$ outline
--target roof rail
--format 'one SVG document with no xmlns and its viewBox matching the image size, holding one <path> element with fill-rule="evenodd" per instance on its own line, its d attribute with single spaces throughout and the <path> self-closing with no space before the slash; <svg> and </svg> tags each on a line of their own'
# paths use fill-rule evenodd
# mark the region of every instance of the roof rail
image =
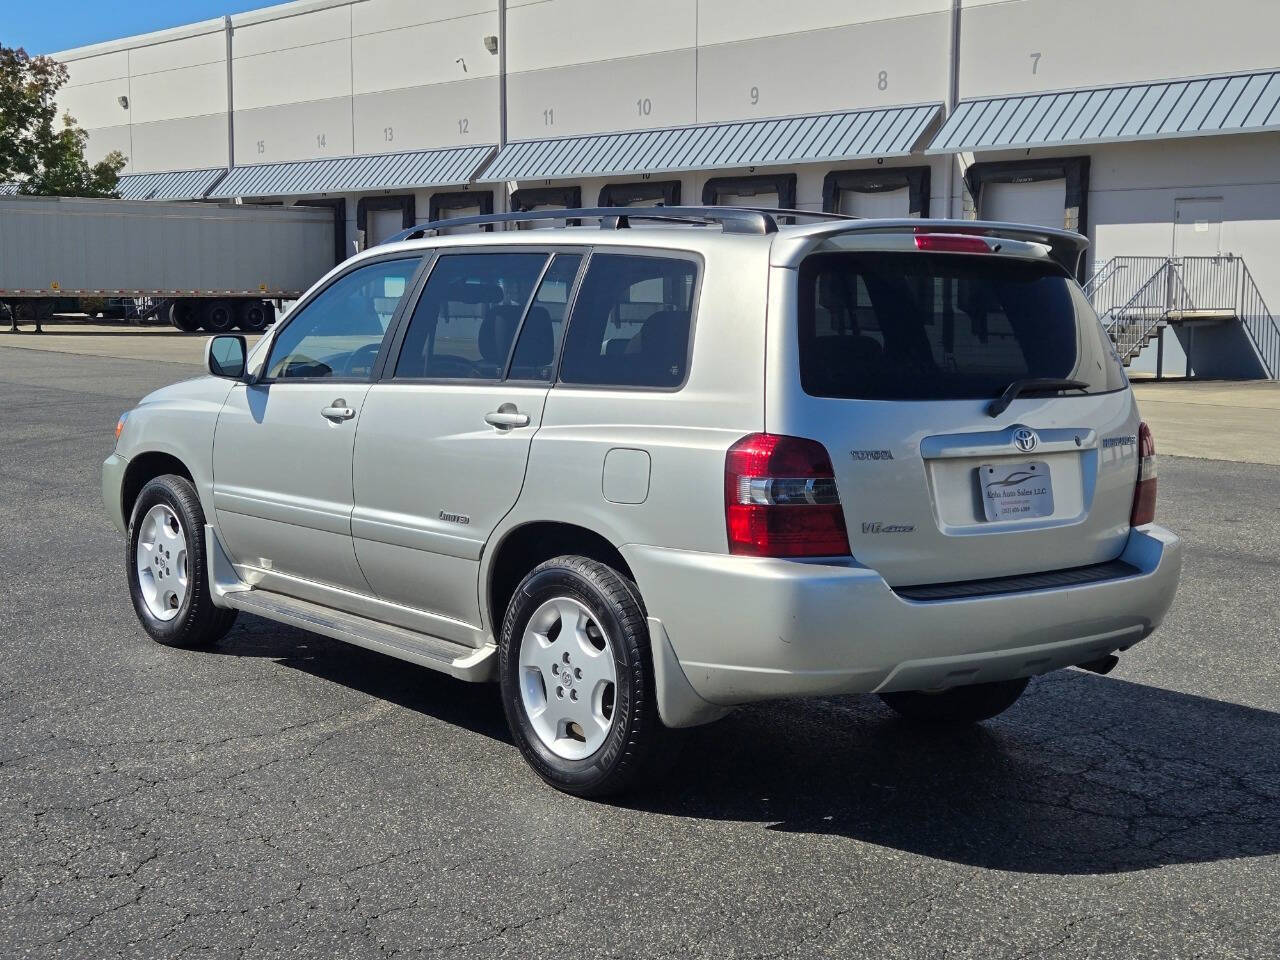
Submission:
<svg viewBox="0 0 1280 960">
<path fill-rule="evenodd" d="M 845 220 L 854 219 L 841 214 L 776 208 L 721 206 L 656 206 L 652 207 L 602 207 L 525 211 L 474 216 L 432 221 L 404 230 L 382 241 L 380 245 L 421 238 L 449 228 L 553 220 L 574 221 L 584 219 L 598 219 L 602 229 L 627 229 L 633 220 L 656 221 L 694 225 L 719 225 L 725 233 L 765 235 L 778 231 L 778 218 L 807 218 L 823 220 Z"/>
</svg>

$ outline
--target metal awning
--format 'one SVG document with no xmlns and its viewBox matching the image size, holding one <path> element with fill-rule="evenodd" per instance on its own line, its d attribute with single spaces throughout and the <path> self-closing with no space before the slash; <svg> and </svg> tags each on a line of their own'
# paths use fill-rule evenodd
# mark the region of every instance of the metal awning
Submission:
<svg viewBox="0 0 1280 960">
<path fill-rule="evenodd" d="M 192 200 L 204 198 L 208 192 L 228 171 L 224 168 L 216 168 L 126 175 L 119 178 L 118 191 L 120 198 L 132 200 Z"/>
<path fill-rule="evenodd" d="M 910 154 L 942 110 L 939 103 L 813 115 L 514 142 L 505 146 L 480 178 L 482 182 L 580 177 L 833 161 L 869 157 L 890 157 Z"/>
<path fill-rule="evenodd" d="M 1244 74 L 961 101 L 925 152 L 933 154 L 1073 144 L 1104 143 L 1280 129 L 1280 70 Z"/>
<path fill-rule="evenodd" d="M 288 196 L 401 188 L 415 188 L 464 184 L 470 181 L 495 150 L 493 144 L 446 149 L 360 156 L 235 167 L 210 194 L 211 198 Z"/>
</svg>

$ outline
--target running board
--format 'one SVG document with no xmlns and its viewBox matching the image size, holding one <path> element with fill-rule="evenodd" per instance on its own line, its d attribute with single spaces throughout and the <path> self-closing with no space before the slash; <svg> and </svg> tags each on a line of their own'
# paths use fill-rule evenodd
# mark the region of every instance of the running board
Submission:
<svg viewBox="0 0 1280 960">
<path fill-rule="evenodd" d="M 284 595 L 258 589 L 228 592 L 221 598 L 224 605 L 405 660 L 470 681 L 488 681 L 494 678 L 496 646 L 491 643 L 477 649 L 347 613 Z"/>
<path fill-rule="evenodd" d="M 212 600 L 216 606 L 241 610 L 424 666 L 467 681 L 484 682 L 496 679 L 496 645 L 490 642 L 479 648 L 468 646 L 281 594 L 252 587 L 239 579 L 212 526 L 206 524 L 205 531 Z"/>
</svg>

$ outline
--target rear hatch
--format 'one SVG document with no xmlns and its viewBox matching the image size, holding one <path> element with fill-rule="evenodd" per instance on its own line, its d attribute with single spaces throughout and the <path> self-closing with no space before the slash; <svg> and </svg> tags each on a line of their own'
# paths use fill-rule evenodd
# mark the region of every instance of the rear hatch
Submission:
<svg viewBox="0 0 1280 960">
<path fill-rule="evenodd" d="M 821 440 L 831 457 L 853 556 L 896 586 L 989 578 L 1070 568 L 1115 559 L 1124 548 L 1137 473 L 1137 412 L 1122 368 L 1078 285 L 1044 256 L 1015 257 L 993 253 L 921 252 L 899 249 L 813 252 L 794 270 L 778 270 L 773 303 L 785 321 L 772 328 L 767 430 Z M 1016 381 L 1034 381 L 993 417 L 991 406 Z M 1049 386 L 1045 380 L 1075 380 L 1075 387 Z"/>
</svg>

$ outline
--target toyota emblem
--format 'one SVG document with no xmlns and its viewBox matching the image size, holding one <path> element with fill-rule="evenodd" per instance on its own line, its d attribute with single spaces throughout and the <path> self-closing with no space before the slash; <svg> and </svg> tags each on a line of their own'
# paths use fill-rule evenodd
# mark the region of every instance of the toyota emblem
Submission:
<svg viewBox="0 0 1280 960">
<path fill-rule="evenodd" d="M 1020 451 L 1029 453 L 1035 450 L 1038 446 L 1039 440 L 1035 432 L 1028 428 L 1024 427 L 1020 427 L 1013 432 L 1013 443 Z"/>
</svg>

